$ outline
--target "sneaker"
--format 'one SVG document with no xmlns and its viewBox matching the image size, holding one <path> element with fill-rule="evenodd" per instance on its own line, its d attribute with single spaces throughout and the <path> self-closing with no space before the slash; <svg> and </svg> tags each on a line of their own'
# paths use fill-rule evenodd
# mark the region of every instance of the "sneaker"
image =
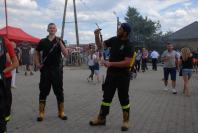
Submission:
<svg viewBox="0 0 198 133">
<path fill-rule="evenodd" d="M 172 92 L 173 94 L 177 94 L 177 90 L 174 88 L 173 87 Z"/>
<path fill-rule="evenodd" d="M 17 87 L 15 86 L 11 86 L 12 89 L 17 89 Z"/>
<path fill-rule="evenodd" d="M 88 76 L 87 81 L 90 82 L 90 78 Z"/>
<path fill-rule="evenodd" d="M 136 79 L 137 75 L 137 73 L 134 73 L 134 79 Z"/>
<path fill-rule="evenodd" d="M 100 84 L 102 82 L 98 81 L 93 81 L 93 84 L 96 85 Z"/>
<path fill-rule="evenodd" d="M 167 87 L 166 87 L 162 90 L 167 91 L 170 89 Z"/>
<path fill-rule="evenodd" d="M 31 77 L 33 75 L 35 74 L 32 72 L 30 72 Z"/>
</svg>

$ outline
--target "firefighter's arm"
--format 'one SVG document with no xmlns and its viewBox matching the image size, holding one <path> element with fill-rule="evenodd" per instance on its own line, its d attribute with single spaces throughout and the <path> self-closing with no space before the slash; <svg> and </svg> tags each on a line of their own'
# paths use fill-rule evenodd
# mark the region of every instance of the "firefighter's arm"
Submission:
<svg viewBox="0 0 198 133">
<path fill-rule="evenodd" d="M 35 54 L 35 63 L 38 68 L 41 68 L 41 64 L 40 59 L 41 61 L 41 55 L 39 51 L 36 51 Z"/>
<path fill-rule="evenodd" d="M 64 56 L 64 57 L 68 56 L 68 50 L 60 40 L 60 43 L 61 51 Z"/>
<path fill-rule="evenodd" d="M 95 37 L 95 42 L 97 46 L 97 47 L 100 51 L 102 48 L 106 48 L 105 42 L 104 44 L 102 41 L 102 39 L 100 35 L 101 33 L 100 34 L 101 30 L 102 29 L 97 29 L 94 31 Z"/>
<path fill-rule="evenodd" d="M 7 67 L 2 71 L 5 73 L 10 72 L 11 71 L 18 67 L 19 63 L 18 64 L 18 60 L 16 56 L 16 55 L 12 57 L 11 58 L 7 52 L 6 55 L 6 60 L 12 63 L 11 64 L 11 65 Z"/>
</svg>

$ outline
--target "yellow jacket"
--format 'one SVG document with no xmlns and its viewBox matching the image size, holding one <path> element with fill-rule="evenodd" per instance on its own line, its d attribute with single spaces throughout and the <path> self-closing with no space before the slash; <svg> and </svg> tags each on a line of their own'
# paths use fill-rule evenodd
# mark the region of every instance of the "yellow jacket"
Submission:
<svg viewBox="0 0 198 133">
<path fill-rule="evenodd" d="M 130 62 L 130 70 L 129 68 L 130 72 L 133 66 L 134 66 L 137 53 L 135 51 L 133 55 L 133 56 Z"/>
</svg>

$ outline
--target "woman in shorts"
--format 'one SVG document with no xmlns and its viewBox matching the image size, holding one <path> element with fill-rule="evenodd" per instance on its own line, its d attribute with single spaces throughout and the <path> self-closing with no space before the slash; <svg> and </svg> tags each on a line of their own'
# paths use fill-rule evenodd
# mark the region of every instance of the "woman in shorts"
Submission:
<svg viewBox="0 0 198 133">
<path fill-rule="evenodd" d="M 183 92 L 185 95 L 186 96 L 190 96 L 189 86 L 189 82 L 193 72 L 193 59 L 192 54 L 190 50 L 191 49 L 184 47 L 186 48 L 182 48 L 181 51 L 180 64 L 182 67 L 182 74 L 184 82 L 184 87 Z"/>
<path fill-rule="evenodd" d="M 100 75 L 99 71 L 100 67 L 99 64 L 100 60 L 99 56 L 99 52 L 95 52 L 95 54 L 94 54 L 96 58 L 94 58 L 94 73 L 96 77 L 96 78 L 97 81 L 95 82 L 99 83 L 100 81 Z"/>
<path fill-rule="evenodd" d="M 88 83 L 89 81 L 93 81 L 94 71 L 94 66 L 95 68 L 94 64 L 95 66 L 95 61 L 96 55 L 94 54 L 94 50 L 92 49 L 90 49 L 88 57 L 88 65 L 91 72 L 91 73 L 87 79 Z"/>
</svg>

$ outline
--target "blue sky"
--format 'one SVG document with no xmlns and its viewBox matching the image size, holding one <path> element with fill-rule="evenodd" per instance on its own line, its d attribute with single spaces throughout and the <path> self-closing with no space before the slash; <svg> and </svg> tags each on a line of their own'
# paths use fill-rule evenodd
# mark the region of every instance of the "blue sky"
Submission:
<svg viewBox="0 0 198 133">
<path fill-rule="evenodd" d="M 162 26 L 162 32 L 171 31 L 175 31 L 193 22 L 198 20 L 198 2 L 195 0 L 76 0 L 77 10 L 78 14 L 80 43 L 90 43 L 94 42 L 94 37 L 93 32 L 96 27 L 95 23 L 98 23 L 103 30 L 102 31 L 105 40 L 106 39 L 116 34 L 116 17 L 120 18 L 121 22 L 124 22 L 124 19 L 128 6 L 134 7 L 144 16 L 146 16 L 154 21 L 158 21 L 159 20 Z M 57 23 L 58 31 L 57 35 L 60 35 L 64 3 L 64 0 L 7 0 L 8 7 L 9 25 L 18 27 L 22 28 L 27 32 L 37 37 L 42 38 L 47 35 L 46 28 L 48 23 L 53 22 Z M 74 23 L 66 23 L 64 39 L 68 40 L 69 43 L 75 43 L 75 30 Z M 73 8 L 73 0 L 68 0 L 68 4 L 66 21 L 70 22 L 74 21 Z M 4 0 L 0 0 L 0 27 L 5 27 L 4 6 Z M 112 13 L 116 11 L 116 14 Z"/>
</svg>

